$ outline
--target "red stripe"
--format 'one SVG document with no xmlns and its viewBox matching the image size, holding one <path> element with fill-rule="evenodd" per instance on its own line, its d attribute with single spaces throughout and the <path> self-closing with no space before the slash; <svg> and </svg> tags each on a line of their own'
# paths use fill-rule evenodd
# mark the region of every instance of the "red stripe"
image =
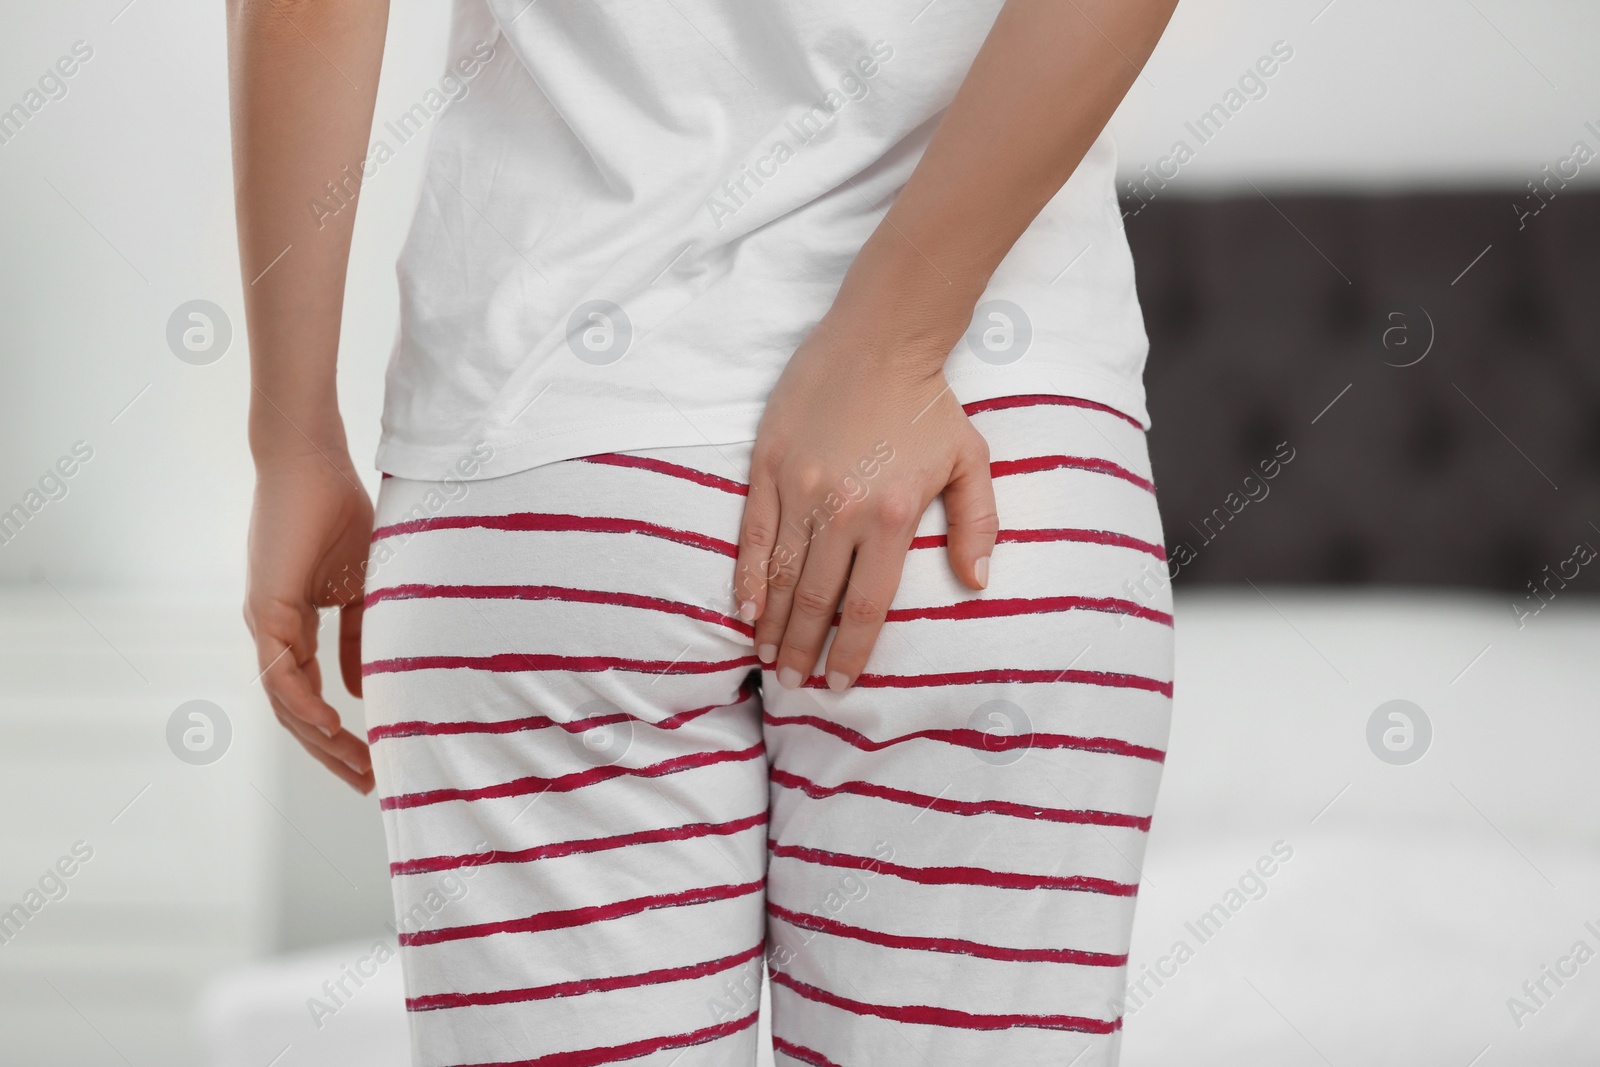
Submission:
<svg viewBox="0 0 1600 1067">
<path fill-rule="evenodd" d="M 977 958 L 1013 962 L 1060 963 L 1098 967 L 1119 967 L 1126 964 L 1128 956 L 1073 949 L 1016 948 L 986 944 L 965 939 L 900 935 L 858 927 L 823 916 L 792 911 L 768 900 L 767 913 L 793 926 L 882 947 L 963 955 Z"/>
<path fill-rule="evenodd" d="M 1071 406 L 1101 411 L 1118 417 L 1143 432 L 1144 427 L 1138 420 L 1117 409 L 1105 404 L 1077 397 L 1036 394 L 1010 397 L 1001 397 L 971 403 L 963 406 L 963 411 L 970 416 L 982 412 L 1006 409 L 1046 405 Z"/>
<path fill-rule="evenodd" d="M 477 734 L 503 734 L 558 727 L 576 735 L 593 728 L 625 721 L 634 721 L 660 730 L 675 730 L 709 712 L 737 706 L 748 700 L 755 690 L 748 679 L 741 683 L 734 701 L 729 704 L 713 704 L 676 713 L 658 721 L 652 722 L 620 712 L 561 722 L 544 715 L 527 716 L 515 719 L 484 722 L 478 721 L 441 721 L 408 720 L 372 727 L 367 733 L 369 744 L 379 740 L 419 736 Z"/>
<path fill-rule="evenodd" d="M 774 1050 L 814 1067 L 840 1067 L 840 1066 L 814 1050 L 795 1044 L 773 1034 L 772 1039 Z"/>
<path fill-rule="evenodd" d="M 894 1021 L 968 1030 L 988 1031 L 1019 1028 L 1032 1028 L 1110 1034 L 1121 1027 L 1121 1018 L 1109 1021 L 1069 1015 L 1003 1014 L 975 1014 L 953 1009 L 919 1005 L 880 1005 L 846 998 L 800 981 L 782 972 L 771 972 L 770 977 L 774 983 L 787 987 L 806 999 L 838 1008 L 852 1014 L 876 1017 Z"/>
<path fill-rule="evenodd" d="M 436 530 L 478 528 L 522 532 L 583 532 L 617 534 L 635 533 L 664 539 L 734 557 L 738 556 L 735 544 L 692 531 L 682 530 L 640 520 L 610 517 L 591 517 L 560 514 L 530 513 L 514 513 L 505 515 L 463 516 L 441 516 L 405 521 L 376 529 L 371 537 L 374 542 L 389 537 Z"/>
<path fill-rule="evenodd" d="M 520 513 L 506 516 L 482 516 L 440 517 L 410 521 L 382 527 L 374 531 L 373 540 L 430 530 L 479 528 L 518 531 L 636 533 L 660 538 L 736 558 L 738 545 L 692 531 L 679 530 L 638 520 Z M 1001 530 L 997 535 L 997 543 L 1028 543 L 1066 541 L 1079 541 L 1136 549 L 1166 561 L 1167 556 L 1162 546 L 1116 532 L 1061 528 L 1033 530 Z M 944 547 L 947 535 L 929 535 L 915 538 L 910 545 L 912 549 Z"/>
<path fill-rule="evenodd" d="M 695 605 L 640 594 L 543 585 L 449 585 L 405 584 L 378 589 L 365 596 L 364 607 L 369 609 L 382 601 L 421 599 L 478 599 L 553 600 L 636 608 L 683 616 L 723 626 L 750 638 L 755 627 L 732 616 Z M 1003 617 L 1074 610 L 1089 610 L 1138 617 L 1172 626 L 1172 615 L 1147 608 L 1127 599 L 1111 597 L 1057 596 L 1053 597 L 976 599 L 943 606 L 889 610 L 885 621 L 902 621 L 914 619 L 965 619 Z"/>
<path fill-rule="evenodd" d="M 556 777 L 530 776 L 503 783 L 475 788 L 445 788 L 383 797 L 379 808 L 386 810 L 423 806 L 454 800 L 498 799 L 538 792 L 567 792 L 620 777 L 654 778 L 685 770 L 729 762 L 742 762 L 763 757 L 763 745 L 758 743 L 744 750 L 720 750 L 694 753 L 638 768 L 626 768 L 613 765 L 593 768 Z"/>
<path fill-rule="evenodd" d="M 484 937 L 502 933 L 528 933 L 570 928 L 627 917 L 648 911 L 694 905 L 731 899 L 761 892 L 764 878 L 745 883 L 702 887 L 671 893 L 656 894 L 604 904 L 534 914 L 523 918 L 416 931 L 399 935 L 399 944 L 408 947 Z"/>
<path fill-rule="evenodd" d="M 640 660 L 610 656 L 570 656 L 534 653 L 502 653 L 486 656 L 436 655 L 377 660 L 362 665 L 362 675 L 434 669 L 469 669 L 503 673 L 542 671 L 598 672 L 612 669 L 645 673 L 681 675 L 709 674 L 736 668 L 754 666 L 760 663 L 753 654 L 735 659 L 720 661 L 678 661 Z"/>
<path fill-rule="evenodd" d="M 886 613 L 886 621 L 902 621 L 920 619 L 965 619 L 1009 617 L 1076 610 L 1085 610 L 1132 616 L 1171 626 L 1174 622 L 1171 614 L 1147 608 L 1124 598 L 1075 596 L 1052 596 L 1032 598 L 971 599 L 948 605 L 921 608 L 891 609 Z M 836 615 L 833 624 L 838 625 L 840 618 Z"/>
<path fill-rule="evenodd" d="M 641 1057 L 663 1050 L 699 1045 L 737 1033 L 755 1024 L 759 1013 L 753 1012 L 747 1016 L 680 1034 L 639 1040 L 619 1045 L 549 1054 L 532 1059 L 464 1065 L 460 1067 L 592 1067 Z"/>
<path fill-rule="evenodd" d="M 1064 528 L 1029 530 L 1000 530 L 995 543 L 1036 543 L 1069 541 L 1107 545 L 1134 549 L 1154 556 L 1163 562 L 1168 558 L 1162 545 L 1141 540 L 1124 534 L 1108 531 Z M 925 535 L 913 539 L 910 547 L 914 549 L 947 547 L 947 535 Z"/>
<path fill-rule="evenodd" d="M 739 619 L 699 606 L 640 594 L 545 585 L 450 585 L 404 584 L 378 589 L 366 596 L 363 607 L 370 608 L 377 603 L 390 600 L 431 599 L 480 599 L 553 600 L 645 609 L 684 616 L 724 626 L 747 636 L 753 635 L 753 627 Z"/>
<path fill-rule="evenodd" d="M 461 1007 L 495 1005 L 553 999 L 621 989 L 664 984 L 703 977 L 731 969 L 760 956 L 764 948 L 763 943 L 745 951 L 698 964 L 654 970 L 637 974 L 577 980 L 534 987 L 468 994 L 458 993 L 436 994 L 406 999 L 407 1011 L 418 1012 Z"/>
<path fill-rule="evenodd" d="M 609 453 L 580 458 L 585 462 L 648 470 L 720 490 L 733 495 L 746 496 L 749 488 L 743 483 L 678 464 L 658 459 L 620 453 Z"/>
<path fill-rule="evenodd" d="M 1153 493 L 1155 489 L 1153 482 L 1114 462 L 1096 457 L 1085 457 L 1058 455 L 1048 455 L 1022 459 L 995 461 L 990 464 L 991 477 L 996 478 L 1018 474 L 1034 473 L 1059 469 L 1076 469 L 1105 474 L 1122 479 Z"/>
<path fill-rule="evenodd" d="M 1023 749 L 1071 749 L 1139 758 L 1161 763 L 1165 754 L 1162 750 L 1111 738 L 1044 733 L 997 734 L 970 728 L 929 729 L 903 734 L 884 740 L 875 740 L 834 720 L 812 715 L 777 716 L 764 710 L 763 721 L 771 726 L 794 725 L 809 726 L 831 735 L 862 751 L 874 752 L 914 740 L 932 740 L 960 747 L 995 752 Z"/>
<path fill-rule="evenodd" d="M 1089 809 L 1061 809 L 996 800 L 972 801 L 957 801 L 857 780 L 847 781 L 834 786 L 826 786 L 773 766 L 769 772 L 770 780 L 777 785 L 800 790 L 815 800 L 843 794 L 864 796 L 963 816 L 995 814 L 1035 821 L 1125 827 L 1148 832 L 1151 818 Z"/>
<path fill-rule="evenodd" d="M 923 687 L 1009 683 L 1048 683 L 1065 682 L 1154 692 L 1170 698 L 1172 694 L 1172 683 L 1131 674 L 1072 669 L 1059 670 L 1043 669 L 994 668 L 979 670 L 918 675 L 860 675 L 854 684 L 855 688 L 919 688 Z M 812 676 L 803 683 L 808 688 L 824 688 L 826 684 L 822 676 Z"/>
<path fill-rule="evenodd" d="M 574 855 L 601 852 L 635 845 L 687 840 L 707 836 L 727 836 L 767 823 L 767 815 L 764 811 L 754 815 L 721 823 L 701 822 L 603 837 L 560 842 L 518 850 L 493 850 L 479 853 L 425 857 L 390 864 L 391 877 L 498 864 L 516 864 Z"/>
<path fill-rule="evenodd" d="M 784 845 L 769 839 L 768 845 L 771 856 L 827 866 L 888 874 L 906 881 L 927 885 L 963 885 L 1025 890 L 1062 890 L 1088 892 L 1113 896 L 1131 897 L 1137 894 L 1137 885 L 1082 875 L 1058 876 L 993 871 L 985 868 L 954 866 L 917 868 L 892 863 L 877 858 L 836 853 L 804 846 Z"/>
</svg>

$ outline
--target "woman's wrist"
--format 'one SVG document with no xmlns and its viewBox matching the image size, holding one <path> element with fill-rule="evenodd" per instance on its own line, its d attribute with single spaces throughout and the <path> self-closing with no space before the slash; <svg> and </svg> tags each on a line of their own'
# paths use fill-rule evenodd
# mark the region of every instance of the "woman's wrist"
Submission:
<svg viewBox="0 0 1600 1067">
<path fill-rule="evenodd" d="M 881 358 L 893 364 L 893 370 L 929 377 L 942 371 L 946 358 L 964 334 L 988 279 L 938 265 L 886 222 L 867 240 L 848 271 L 824 322 L 848 333 L 859 356 L 868 359 Z"/>
<path fill-rule="evenodd" d="M 253 460 L 258 471 L 263 468 L 317 454 L 340 463 L 348 458 L 348 445 L 343 423 L 336 406 L 304 409 L 291 413 L 267 396 L 258 387 L 253 390 L 248 427 L 248 438 Z"/>
</svg>

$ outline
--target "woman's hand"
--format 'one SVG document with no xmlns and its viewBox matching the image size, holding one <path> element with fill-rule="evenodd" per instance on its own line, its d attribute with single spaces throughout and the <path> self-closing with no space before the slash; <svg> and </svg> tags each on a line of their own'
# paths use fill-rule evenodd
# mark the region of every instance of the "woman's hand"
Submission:
<svg viewBox="0 0 1600 1067">
<path fill-rule="evenodd" d="M 1064 6 L 1039 0 L 1007 0 L 914 171 L 852 263 L 830 311 L 792 357 L 768 402 L 755 446 L 734 583 L 740 616 L 755 621 L 757 653 L 790 688 L 811 672 L 842 594 L 841 622 L 827 659 L 827 684 L 843 690 L 862 672 L 895 590 L 915 527 L 931 499 L 942 492 L 949 521 L 949 556 L 960 580 L 981 589 L 998 526 L 984 443 L 946 388 L 941 370 L 1002 259 L 1045 204 L 1058 193 L 1101 131 L 1157 43 L 1177 0 L 1081 0 Z"/>
<path fill-rule="evenodd" d="M 346 688 L 356 697 L 361 695 L 360 642 L 365 566 L 373 525 L 373 507 L 345 453 L 308 451 L 303 454 L 257 461 L 257 479 L 248 540 L 248 571 L 244 618 L 255 640 L 263 685 L 278 719 L 311 755 L 358 791 L 368 793 L 374 785 L 368 748 L 362 738 L 342 728 L 337 711 L 322 698 L 322 681 L 316 656 L 321 607 L 340 607 L 340 666 Z"/>
<path fill-rule="evenodd" d="M 883 331 L 853 328 L 850 313 L 829 314 L 796 350 L 769 399 L 755 442 L 736 567 L 735 593 L 741 618 L 754 622 L 758 658 L 775 667 L 780 685 L 793 689 L 812 673 L 837 608 L 842 617 L 826 663 L 826 682 L 834 691 L 848 688 L 863 671 L 898 586 L 906 554 L 922 515 L 933 498 L 942 494 L 949 523 L 948 553 L 954 572 L 969 588 L 984 588 L 998 525 L 986 444 L 948 389 L 941 368 L 945 352 L 912 351 L 919 343 L 874 339 Z"/>
</svg>

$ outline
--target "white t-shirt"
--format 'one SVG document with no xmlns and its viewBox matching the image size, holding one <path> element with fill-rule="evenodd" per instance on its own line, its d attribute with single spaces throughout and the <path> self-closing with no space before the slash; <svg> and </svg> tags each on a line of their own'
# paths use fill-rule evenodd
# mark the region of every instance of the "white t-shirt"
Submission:
<svg viewBox="0 0 1600 1067">
<path fill-rule="evenodd" d="M 430 154 L 418 209 L 399 261 L 401 324 L 388 375 L 378 467 L 402 478 L 491 477 L 577 456 L 629 449 L 751 440 L 767 398 L 789 356 L 830 305 L 848 265 L 910 175 L 999 11 L 996 0 L 456 0 L 447 76 L 404 116 L 376 123 L 374 147 L 431 131 Z M 1148 426 L 1142 378 L 1147 345 L 1114 186 L 1115 147 L 1104 134 L 995 271 L 968 332 L 947 359 L 946 374 L 960 402 L 1031 393 L 1079 396 L 1108 405 Z"/>
</svg>

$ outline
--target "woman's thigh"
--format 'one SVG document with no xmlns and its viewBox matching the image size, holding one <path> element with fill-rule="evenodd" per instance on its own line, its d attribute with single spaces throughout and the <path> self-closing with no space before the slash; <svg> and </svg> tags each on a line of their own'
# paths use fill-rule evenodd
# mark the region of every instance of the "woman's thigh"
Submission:
<svg viewBox="0 0 1600 1067">
<path fill-rule="evenodd" d="M 985 592 L 965 590 L 948 569 L 938 502 L 925 517 L 883 634 L 857 687 L 836 695 L 816 676 L 793 692 L 756 673 L 749 626 L 730 616 L 734 553 L 750 444 L 678 448 L 560 463 L 491 481 L 450 485 L 389 480 L 381 493 L 365 634 L 367 712 L 391 858 L 417 1064 L 516 1063 L 570 1052 L 586 1063 L 645 1057 L 684 1066 L 750 1064 L 765 925 L 780 1063 L 964 1064 L 982 1056 L 1093 1067 L 1112 1063 L 1134 891 L 1167 732 L 1171 669 L 1170 603 L 1143 433 L 1114 412 L 1046 398 L 972 405 L 972 418 L 991 446 L 1002 531 Z"/>
<path fill-rule="evenodd" d="M 817 676 L 795 692 L 768 685 L 764 718 L 772 778 L 767 943 L 780 1064 L 940 1065 L 977 1063 L 1106 1065 L 1114 1062 L 1136 887 L 1168 733 L 1173 650 L 1169 589 L 1143 431 L 1118 414 L 1078 403 L 1018 399 L 968 407 L 991 448 L 1001 531 L 986 591 L 975 593 L 958 584 L 944 556 L 944 517 L 937 504 L 924 519 L 881 637 L 857 686 L 836 695 Z"/>
<path fill-rule="evenodd" d="M 364 631 L 364 683 L 369 731 L 387 835 L 416 1064 L 434 1067 L 457 1064 L 675 1062 L 681 1066 L 753 1064 L 762 955 L 767 779 L 749 627 L 726 613 L 734 561 L 728 544 L 744 500 L 727 474 L 695 479 L 672 467 L 613 462 L 567 461 L 494 480 L 450 485 L 387 479 L 380 494 Z M 719 455 L 706 449 L 689 458 L 710 468 Z"/>
</svg>

